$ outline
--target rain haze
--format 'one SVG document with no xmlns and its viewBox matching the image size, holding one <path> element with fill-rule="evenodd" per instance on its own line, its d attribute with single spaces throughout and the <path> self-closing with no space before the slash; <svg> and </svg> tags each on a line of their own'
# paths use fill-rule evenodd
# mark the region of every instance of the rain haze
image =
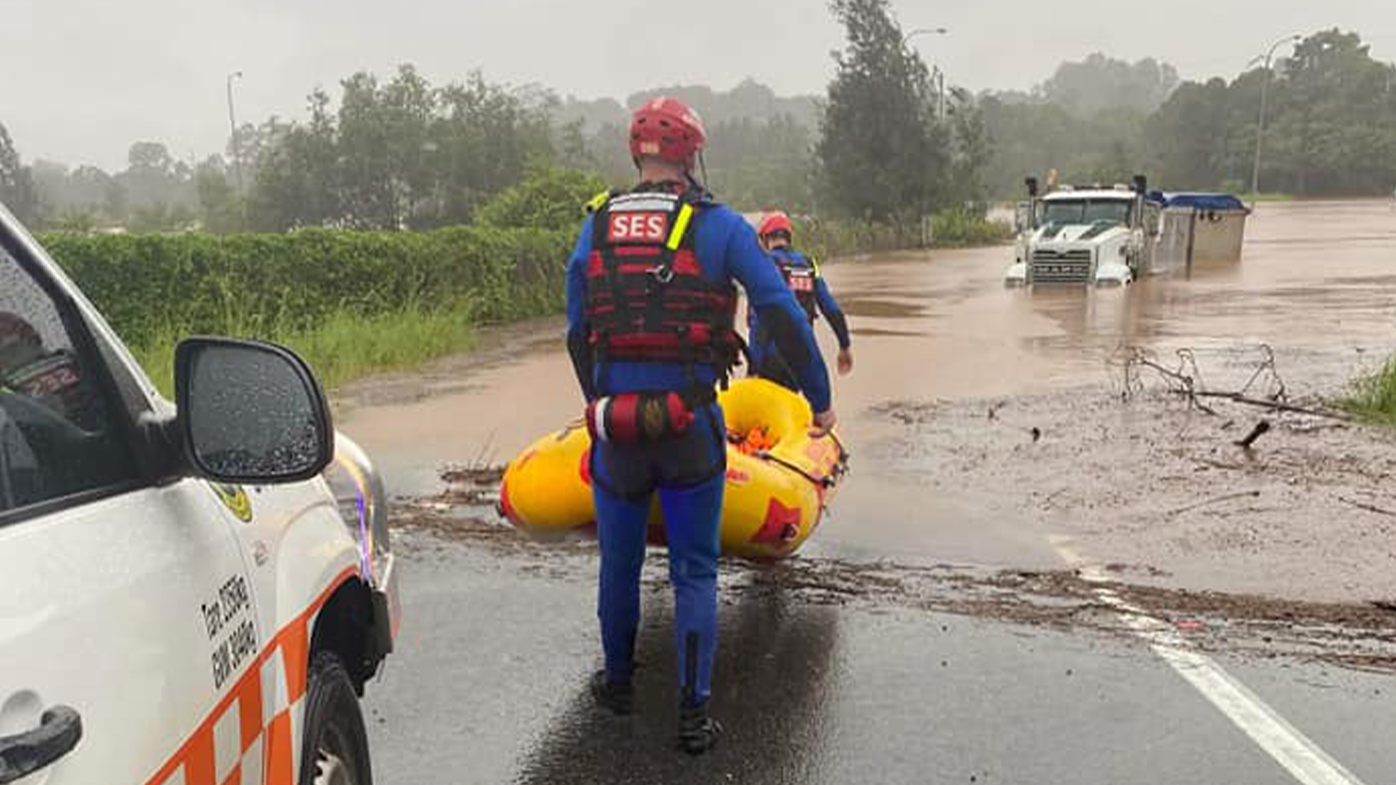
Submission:
<svg viewBox="0 0 1396 785">
<path fill-rule="evenodd" d="M 0 781 L 50 785 L 473 785 L 785 785 L 979 783 L 1392 785 L 1396 778 L 1396 0 L 714 0 L 683 4 L 636 0 L 0 0 L 9 24 L 0 60 Z"/>
<path fill-rule="evenodd" d="M 246 74 L 235 88 L 239 121 L 301 116 L 305 95 L 318 84 L 329 88 L 357 69 L 382 73 L 409 61 L 436 83 L 456 80 L 479 68 L 490 80 L 544 86 L 566 96 L 623 98 L 634 91 L 672 84 L 707 84 L 723 90 L 750 76 L 784 95 L 822 92 L 833 71 L 829 52 L 842 44 L 841 30 L 819 0 L 710 0 L 689 17 L 642 0 L 467 2 L 401 0 L 391 5 L 363 0 L 206 0 L 193 4 L 176 0 L 10 0 L 8 18 L 22 21 L 0 54 L 6 84 L 0 95 L 0 117 L 29 156 L 120 169 L 133 140 L 163 141 L 177 157 L 198 158 L 223 149 L 228 129 L 224 78 L 236 70 Z M 1234 75 L 1278 36 L 1335 27 L 1360 33 L 1380 60 L 1396 56 L 1396 4 L 1355 0 L 1322 3 L 1262 0 L 1221 3 L 1199 0 L 1144 4 L 1099 0 L 1027 3 L 1006 0 L 936 4 L 902 1 L 894 3 L 903 28 L 946 27 L 950 35 L 917 39 L 925 59 L 944 68 L 952 82 L 974 90 L 1028 89 L 1049 76 L 1057 64 L 1099 51 L 1126 60 L 1151 56 L 1174 64 L 1184 79 Z"/>
</svg>

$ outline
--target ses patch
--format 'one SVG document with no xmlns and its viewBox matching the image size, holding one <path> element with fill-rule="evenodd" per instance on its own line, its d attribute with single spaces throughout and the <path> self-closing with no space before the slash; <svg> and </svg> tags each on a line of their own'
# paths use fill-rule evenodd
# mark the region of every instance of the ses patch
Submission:
<svg viewBox="0 0 1396 785">
<path fill-rule="evenodd" d="M 607 239 L 612 243 L 658 244 L 664 242 L 669 236 L 670 215 L 665 212 L 642 212 L 616 211 L 608 216 Z"/>
</svg>

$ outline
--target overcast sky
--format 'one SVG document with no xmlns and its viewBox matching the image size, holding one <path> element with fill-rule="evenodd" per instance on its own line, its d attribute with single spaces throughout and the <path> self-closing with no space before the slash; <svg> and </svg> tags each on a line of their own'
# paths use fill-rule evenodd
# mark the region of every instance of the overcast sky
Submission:
<svg viewBox="0 0 1396 785">
<path fill-rule="evenodd" d="M 829 52 L 841 45 L 841 33 L 822 0 L 706 0 L 692 4 L 638 0 L 30 0 L 0 0 L 7 21 L 0 51 L 0 114 L 24 155 L 122 169 L 128 144 L 137 139 L 161 140 L 183 159 L 222 150 L 228 129 L 223 80 L 233 70 L 246 72 L 234 89 L 239 118 L 300 117 L 305 94 L 316 85 L 332 86 L 358 68 L 386 72 L 401 62 L 413 62 L 434 82 L 453 80 L 478 67 L 493 81 L 536 82 L 579 97 L 622 96 L 639 89 L 674 83 L 705 83 L 726 89 L 749 75 L 782 93 L 821 92 L 833 72 Z M 1150 55 L 1174 63 L 1185 78 L 1234 74 L 1279 36 L 1336 26 L 1361 32 L 1381 59 L 1396 59 L 1396 0 L 982 0 L 947 2 L 892 0 L 904 29 L 947 26 L 951 35 L 916 39 L 927 61 L 939 63 L 955 83 L 974 89 L 1028 88 L 1046 77 L 1058 62 L 1098 51 L 1130 60 Z"/>
</svg>

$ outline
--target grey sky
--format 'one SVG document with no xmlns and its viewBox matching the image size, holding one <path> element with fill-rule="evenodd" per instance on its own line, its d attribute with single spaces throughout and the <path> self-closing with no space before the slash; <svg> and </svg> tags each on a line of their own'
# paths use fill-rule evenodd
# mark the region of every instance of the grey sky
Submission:
<svg viewBox="0 0 1396 785">
<path fill-rule="evenodd" d="M 247 73 L 235 90 L 240 119 L 259 120 L 271 114 L 299 117 L 305 94 L 317 84 L 331 87 L 354 69 L 388 72 L 396 63 L 411 61 L 436 83 L 455 79 L 478 67 L 493 81 L 536 82 L 580 97 L 615 96 L 662 84 L 702 82 L 724 89 L 749 75 L 783 93 L 822 91 L 834 68 L 828 52 L 841 45 L 841 33 L 821 0 L 709 0 L 697 3 L 659 3 L 643 0 L 456 0 L 0 0 L 7 20 L 5 42 L 0 47 L 0 114 L 27 159 L 42 157 L 119 169 L 132 140 L 164 141 L 179 158 L 221 150 L 228 132 L 223 79 L 233 69 Z M 922 0 L 893 0 L 904 29 L 945 25 L 952 35 L 917 39 L 923 55 L 947 69 L 951 81 L 972 88 L 1026 88 L 1042 80 L 1058 62 L 1098 51 L 1130 60 L 1149 55 L 1175 63 L 1184 77 L 1236 74 L 1252 56 L 1281 35 L 1336 26 L 1361 32 L 1381 59 L 1396 59 L 1396 3 L 1389 0 L 1166 0 L 981 0 L 933 3 Z M 679 9 L 701 9 L 696 20 L 680 16 Z"/>
</svg>

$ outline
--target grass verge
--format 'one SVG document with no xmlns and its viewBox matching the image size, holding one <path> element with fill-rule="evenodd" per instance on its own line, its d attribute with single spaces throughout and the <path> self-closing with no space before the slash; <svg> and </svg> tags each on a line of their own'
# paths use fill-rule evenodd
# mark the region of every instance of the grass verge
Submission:
<svg viewBox="0 0 1396 785">
<path fill-rule="evenodd" d="M 1386 361 L 1380 369 L 1364 374 L 1354 380 L 1347 395 L 1337 401 L 1338 406 L 1359 419 L 1396 428 L 1396 356 Z"/>
<path fill-rule="evenodd" d="M 933 246 L 940 248 L 959 248 L 995 245 L 1007 242 L 1013 238 L 1013 227 L 1007 223 L 990 219 L 971 212 L 960 210 L 952 210 L 937 214 L 933 220 Z"/>
<path fill-rule="evenodd" d="M 220 333 L 269 341 L 291 348 L 309 363 L 327 390 L 333 390 L 351 381 L 376 372 L 414 368 L 430 360 L 471 348 L 476 332 L 475 310 L 466 302 L 455 307 L 431 309 L 413 307 L 367 317 L 345 310 L 336 311 L 315 327 L 305 330 L 276 330 L 269 334 L 250 334 L 234 327 Z M 168 397 L 173 397 L 173 368 L 175 347 L 182 336 L 164 335 L 149 345 L 132 350 L 136 357 L 161 392 Z"/>
</svg>

